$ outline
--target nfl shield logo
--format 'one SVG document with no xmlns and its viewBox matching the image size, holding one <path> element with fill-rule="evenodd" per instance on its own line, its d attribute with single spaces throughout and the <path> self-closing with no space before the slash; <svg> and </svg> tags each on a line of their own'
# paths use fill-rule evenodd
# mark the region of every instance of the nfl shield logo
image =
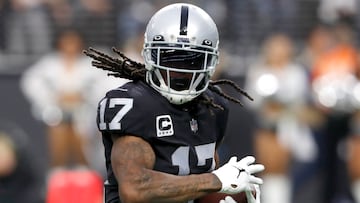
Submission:
<svg viewBox="0 0 360 203">
<path fill-rule="evenodd" d="M 198 125 L 197 120 L 196 120 L 192 118 L 192 120 L 190 122 L 191 131 L 195 133 L 198 131 Z"/>
</svg>

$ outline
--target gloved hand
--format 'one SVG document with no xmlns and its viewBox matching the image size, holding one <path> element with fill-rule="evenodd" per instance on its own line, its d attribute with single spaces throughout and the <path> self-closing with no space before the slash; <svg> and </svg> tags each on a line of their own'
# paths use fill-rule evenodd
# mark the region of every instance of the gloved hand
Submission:
<svg viewBox="0 0 360 203">
<path fill-rule="evenodd" d="M 254 189 L 250 190 L 245 190 L 246 197 L 247 199 L 247 203 L 260 203 L 260 198 L 261 192 L 260 194 L 260 189 L 259 185 L 253 184 L 252 187 Z M 237 203 L 231 196 L 226 196 L 222 201 L 221 199 L 219 203 Z M 253 191 L 255 191 L 255 195 L 254 197 Z"/>
<path fill-rule="evenodd" d="M 255 184 L 253 184 L 253 189 L 251 190 L 246 190 L 245 192 L 247 199 L 247 203 L 260 203 L 260 196 L 261 194 L 259 185 Z M 254 196 L 252 191 L 255 191 L 255 196 Z"/>
<path fill-rule="evenodd" d="M 218 177 L 222 184 L 222 189 L 218 192 L 229 194 L 235 194 L 247 190 L 251 190 L 250 186 L 253 184 L 262 184 L 263 180 L 251 174 L 255 173 L 260 172 L 264 170 L 264 166 L 261 164 L 252 164 L 255 162 L 255 158 L 252 156 L 248 156 L 237 162 L 237 157 L 232 157 L 229 162 L 224 165 L 216 170 L 212 172 Z"/>
<path fill-rule="evenodd" d="M 220 200 L 220 202 L 218 203 L 238 203 L 230 196 L 226 196 L 224 200 Z"/>
</svg>

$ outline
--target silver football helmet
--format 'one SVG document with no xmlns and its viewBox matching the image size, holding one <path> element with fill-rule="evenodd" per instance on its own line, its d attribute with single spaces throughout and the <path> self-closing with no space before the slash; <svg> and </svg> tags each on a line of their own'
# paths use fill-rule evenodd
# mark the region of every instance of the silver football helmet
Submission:
<svg viewBox="0 0 360 203">
<path fill-rule="evenodd" d="M 144 42 L 143 55 L 147 72 L 146 79 L 150 86 L 159 92 L 173 104 L 182 104 L 190 101 L 199 95 L 207 89 L 210 78 L 214 72 L 218 61 L 218 51 L 219 37 L 217 27 L 213 20 L 205 11 L 198 7 L 190 4 L 176 3 L 178 4 L 172 4 L 161 9 L 155 13 L 149 22 L 146 29 Z"/>
</svg>

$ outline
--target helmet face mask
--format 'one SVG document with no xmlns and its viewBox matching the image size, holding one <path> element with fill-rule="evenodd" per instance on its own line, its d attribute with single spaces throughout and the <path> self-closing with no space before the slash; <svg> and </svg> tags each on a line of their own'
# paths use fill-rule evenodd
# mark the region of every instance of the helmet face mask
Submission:
<svg viewBox="0 0 360 203">
<path fill-rule="evenodd" d="M 145 40 L 143 52 L 144 59 L 147 70 L 147 82 L 156 90 L 168 99 L 171 103 L 178 104 L 186 103 L 199 95 L 206 90 L 210 79 L 215 70 L 215 67 L 218 62 L 218 32 L 215 24 L 209 16 L 201 9 L 195 6 L 188 4 L 173 4 L 160 10 L 153 16 L 148 25 L 145 34 Z M 185 20 L 187 20 L 185 29 L 182 29 Z"/>
</svg>

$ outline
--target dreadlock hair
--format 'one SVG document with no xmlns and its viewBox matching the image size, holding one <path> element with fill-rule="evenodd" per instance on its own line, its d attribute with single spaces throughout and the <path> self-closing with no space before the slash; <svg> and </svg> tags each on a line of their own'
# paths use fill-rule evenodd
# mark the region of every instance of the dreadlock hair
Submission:
<svg viewBox="0 0 360 203">
<path fill-rule="evenodd" d="M 120 51 L 113 46 L 112 51 L 119 55 L 119 58 L 115 58 L 100 51 L 90 47 L 88 50 L 84 50 L 83 53 L 93 59 L 92 65 L 98 68 L 112 72 L 107 74 L 110 76 L 119 77 L 135 81 L 141 81 L 146 82 L 146 73 L 147 71 L 144 64 L 134 61 L 127 57 Z M 230 80 L 221 79 L 221 80 L 210 81 L 209 84 L 208 89 L 217 94 L 223 97 L 228 100 L 243 106 L 242 102 L 240 100 L 225 93 L 219 88 L 218 89 L 217 85 L 229 85 L 235 89 L 235 90 L 243 95 L 250 100 L 253 101 L 252 97 L 248 95 L 248 93 L 243 90 L 234 82 Z M 223 110 L 223 107 L 217 104 L 210 98 L 203 94 L 196 98 L 200 102 L 209 106 Z"/>
</svg>

